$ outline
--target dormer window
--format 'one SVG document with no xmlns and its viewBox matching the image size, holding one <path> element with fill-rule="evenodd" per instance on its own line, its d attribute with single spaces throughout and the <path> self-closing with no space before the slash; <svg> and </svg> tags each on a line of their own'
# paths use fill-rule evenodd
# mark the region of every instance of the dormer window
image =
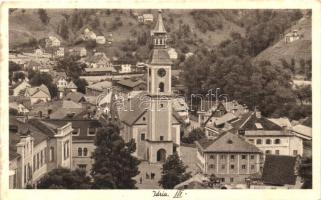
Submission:
<svg viewBox="0 0 321 200">
<path fill-rule="evenodd" d="M 260 123 L 255 123 L 255 125 L 258 130 L 262 130 L 263 128 L 262 124 Z"/>
<path fill-rule="evenodd" d="M 233 142 L 230 138 L 227 142 L 229 144 L 233 144 Z"/>
</svg>

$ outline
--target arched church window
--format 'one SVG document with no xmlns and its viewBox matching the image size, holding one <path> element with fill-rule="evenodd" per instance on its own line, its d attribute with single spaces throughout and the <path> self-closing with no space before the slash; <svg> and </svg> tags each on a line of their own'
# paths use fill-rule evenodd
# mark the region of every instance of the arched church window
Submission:
<svg viewBox="0 0 321 200">
<path fill-rule="evenodd" d="M 164 83 L 162 82 L 160 83 L 159 84 L 159 92 L 164 92 Z"/>
</svg>

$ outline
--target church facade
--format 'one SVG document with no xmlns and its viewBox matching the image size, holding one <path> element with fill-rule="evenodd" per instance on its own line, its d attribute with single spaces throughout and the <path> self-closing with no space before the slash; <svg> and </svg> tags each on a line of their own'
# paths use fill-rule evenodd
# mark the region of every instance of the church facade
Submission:
<svg viewBox="0 0 321 200">
<path fill-rule="evenodd" d="M 164 162 L 167 157 L 175 152 L 179 154 L 180 138 L 180 130 L 181 120 L 178 114 L 173 110 L 172 105 L 173 98 L 171 88 L 171 65 L 172 63 L 168 54 L 167 44 L 166 46 L 167 34 L 163 22 L 161 12 L 159 12 L 158 20 L 157 20 L 155 28 L 152 32 L 153 42 L 153 48 L 148 66 L 147 75 L 147 91 L 129 99 L 123 100 L 122 108 L 119 109 L 119 118 L 123 125 L 121 133 L 126 142 L 133 138 L 136 143 L 136 149 L 135 156 L 143 160 L 147 160 L 151 163 Z"/>
</svg>

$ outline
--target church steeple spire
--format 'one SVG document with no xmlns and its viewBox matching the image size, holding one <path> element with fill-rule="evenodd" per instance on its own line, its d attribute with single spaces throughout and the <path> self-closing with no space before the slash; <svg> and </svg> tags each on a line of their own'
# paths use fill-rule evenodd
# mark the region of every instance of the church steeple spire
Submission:
<svg viewBox="0 0 321 200">
<path fill-rule="evenodd" d="M 158 12 L 158 17 L 155 28 L 154 27 L 153 34 L 154 48 L 166 48 L 166 46 L 167 32 L 166 32 L 162 17 L 162 12 L 160 9 Z"/>
<path fill-rule="evenodd" d="M 162 15 L 162 11 L 160 9 L 158 12 L 158 17 L 155 28 L 154 29 L 154 33 L 166 33 L 166 30 L 163 23 Z"/>
</svg>

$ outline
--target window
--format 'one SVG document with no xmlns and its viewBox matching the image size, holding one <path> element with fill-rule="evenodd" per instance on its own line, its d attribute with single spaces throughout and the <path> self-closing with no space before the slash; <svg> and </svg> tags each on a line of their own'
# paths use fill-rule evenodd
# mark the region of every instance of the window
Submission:
<svg viewBox="0 0 321 200">
<path fill-rule="evenodd" d="M 221 165 L 221 169 L 225 169 L 225 165 L 223 165 L 225 164 Z"/>
<path fill-rule="evenodd" d="M 78 167 L 79 169 L 86 170 L 86 164 L 79 164 Z"/>
<path fill-rule="evenodd" d="M 234 178 L 231 177 L 230 180 L 230 182 L 234 182 Z"/>
<path fill-rule="evenodd" d="M 230 155 L 230 159 L 233 160 L 235 159 L 235 156 L 234 155 Z"/>
<path fill-rule="evenodd" d="M 211 164 L 210 167 L 212 170 L 214 168 L 214 164 Z"/>
<path fill-rule="evenodd" d="M 54 161 L 54 147 L 50 147 L 49 158 L 50 162 Z"/>
<path fill-rule="evenodd" d="M 235 166 L 234 165 L 230 165 L 230 169 L 234 169 Z"/>
<path fill-rule="evenodd" d="M 265 144 L 271 144 L 271 140 L 270 139 L 266 139 Z"/>
<path fill-rule="evenodd" d="M 280 139 L 275 139 L 274 144 L 281 144 L 281 143 Z"/>
<path fill-rule="evenodd" d="M 242 155 L 242 159 L 246 159 L 246 155 Z"/>
<path fill-rule="evenodd" d="M 164 137 L 165 136 L 160 136 L 160 141 L 163 141 Z"/>
<path fill-rule="evenodd" d="M 145 139 L 145 133 L 142 133 L 141 136 L 141 141 L 144 141 Z"/>
<path fill-rule="evenodd" d="M 224 160 L 222 159 L 226 159 L 226 156 L 225 155 L 221 155 L 220 158 L 220 159 Z"/>
<path fill-rule="evenodd" d="M 163 108 L 165 106 L 162 104 L 160 104 L 160 107 Z"/>
<path fill-rule="evenodd" d="M 37 170 L 36 169 L 36 156 L 34 154 L 33 159 L 33 171 Z"/>
<path fill-rule="evenodd" d="M 297 150 L 293 150 L 293 154 L 294 156 L 298 155 L 298 151 Z"/>
<path fill-rule="evenodd" d="M 78 148 L 78 156 L 82 156 L 82 148 Z"/>
<path fill-rule="evenodd" d="M 250 144 L 251 142 L 253 144 L 254 143 L 254 139 L 250 139 L 248 140 Z"/>
<path fill-rule="evenodd" d="M 210 155 L 210 159 L 214 159 L 214 155 Z"/>
<path fill-rule="evenodd" d="M 262 140 L 261 139 L 257 139 L 256 142 L 256 144 L 262 144 Z"/>
<path fill-rule="evenodd" d="M 144 117 L 141 119 L 144 121 L 147 119 Z"/>
<path fill-rule="evenodd" d="M 87 156 L 88 152 L 88 149 L 86 148 L 83 149 L 84 153 L 84 156 Z"/>
<path fill-rule="evenodd" d="M 246 169 L 246 165 L 242 165 L 242 169 Z"/>
<path fill-rule="evenodd" d="M 72 135 L 78 135 L 79 134 L 79 130 L 81 129 L 78 128 L 73 128 Z"/>
<path fill-rule="evenodd" d="M 41 160 L 41 165 L 39 166 L 43 166 L 43 157 L 44 159 L 43 151 L 41 151 L 41 156 L 40 154 Z"/>
<path fill-rule="evenodd" d="M 90 135 L 94 135 L 96 132 L 96 128 L 91 128 L 93 127 L 89 128 L 88 129 L 88 134 Z"/>
<path fill-rule="evenodd" d="M 38 152 L 37 155 L 37 168 L 38 170 L 40 166 L 40 162 L 38 161 L 40 161 L 39 154 Z"/>
<path fill-rule="evenodd" d="M 255 167 L 255 165 L 251 165 L 251 166 L 252 171 Z"/>
<path fill-rule="evenodd" d="M 221 182 L 225 182 L 225 178 L 221 178 Z"/>
<path fill-rule="evenodd" d="M 265 152 L 266 154 L 270 154 L 272 152 L 270 150 L 266 150 Z"/>
<path fill-rule="evenodd" d="M 159 84 L 159 92 L 164 92 L 164 83 L 162 82 L 160 83 Z"/>
<path fill-rule="evenodd" d="M 250 158 L 252 161 L 254 159 L 254 155 L 251 155 Z"/>
<path fill-rule="evenodd" d="M 279 150 L 275 150 L 275 154 L 278 155 L 280 154 Z"/>
</svg>

